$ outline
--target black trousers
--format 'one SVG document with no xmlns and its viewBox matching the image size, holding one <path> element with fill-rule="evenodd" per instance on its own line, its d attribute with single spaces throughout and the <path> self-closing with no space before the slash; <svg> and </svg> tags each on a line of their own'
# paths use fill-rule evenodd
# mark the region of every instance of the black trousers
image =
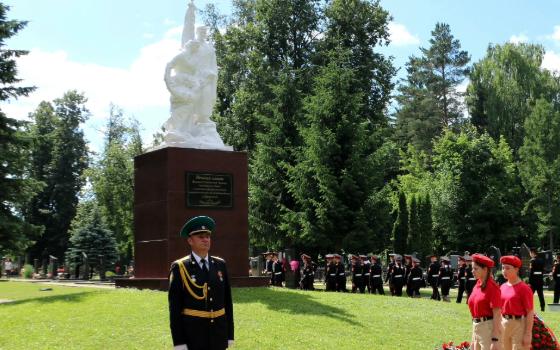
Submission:
<svg viewBox="0 0 560 350">
<path fill-rule="evenodd" d="M 383 284 L 381 278 L 374 278 L 373 280 L 372 278 L 371 288 L 370 292 L 373 294 L 379 293 L 380 295 L 384 295 L 385 293 L 384 294 Z"/>
<path fill-rule="evenodd" d="M 438 288 L 437 281 L 434 281 L 430 284 L 432 288 L 432 294 L 431 299 L 434 300 L 441 300 L 440 294 Z"/>
<path fill-rule="evenodd" d="M 456 301 L 457 303 L 461 303 L 462 301 L 463 295 L 465 291 L 465 281 L 460 279 L 458 289 L 458 293 Z"/>
<path fill-rule="evenodd" d="M 541 311 L 544 311 L 545 309 L 545 301 L 543 291 L 543 284 L 541 283 L 537 283 L 531 284 L 530 282 L 530 286 L 533 292 L 533 295 L 536 291 L 537 293 L 539 298 L 540 308 L 541 306 Z"/>
<path fill-rule="evenodd" d="M 365 292 L 365 288 L 366 286 L 362 283 L 353 283 L 352 288 L 352 293 L 356 293 L 356 292 L 358 289 L 360 293 L 364 294 Z"/>
<path fill-rule="evenodd" d="M 555 281 L 554 296 L 554 303 L 559 303 L 560 299 L 560 279 L 559 281 Z"/>
<path fill-rule="evenodd" d="M 393 284 L 394 292 L 394 296 L 402 296 L 403 283 L 399 281 L 397 281 Z"/>
<path fill-rule="evenodd" d="M 449 295 L 449 291 L 451 286 L 451 282 L 449 280 L 445 280 L 441 282 L 441 292 L 442 296 L 447 296 Z"/>
</svg>

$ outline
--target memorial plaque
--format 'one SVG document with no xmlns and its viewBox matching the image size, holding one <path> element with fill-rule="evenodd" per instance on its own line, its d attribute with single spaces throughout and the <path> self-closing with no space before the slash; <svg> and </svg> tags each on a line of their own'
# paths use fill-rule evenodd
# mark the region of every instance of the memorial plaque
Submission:
<svg viewBox="0 0 560 350">
<path fill-rule="evenodd" d="M 201 173 L 187 172 L 185 176 L 186 186 L 186 206 L 189 208 L 212 208 L 216 209 L 233 207 L 233 195 L 232 191 L 233 185 L 232 174 L 210 173 Z"/>
</svg>

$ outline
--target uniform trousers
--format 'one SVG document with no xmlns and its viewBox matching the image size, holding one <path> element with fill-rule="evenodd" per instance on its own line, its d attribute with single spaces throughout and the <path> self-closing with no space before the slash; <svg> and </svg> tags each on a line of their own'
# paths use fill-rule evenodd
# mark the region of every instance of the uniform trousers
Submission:
<svg viewBox="0 0 560 350">
<path fill-rule="evenodd" d="M 531 284 L 530 285 L 531 288 L 533 292 L 533 295 L 536 291 L 539 299 L 541 310 L 542 311 L 546 310 L 545 309 L 545 301 L 543 291 L 543 286 L 542 282 L 539 282 Z"/>
<path fill-rule="evenodd" d="M 523 347 L 522 342 L 526 325 L 526 318 L 518 319 L 508 319 L 502 318 L 502 325 L 504 329 L 502 337 L 503 339 L 503 350 L 529 350 L 531 346 L 527 347 Z"/>
<path fill-rule="evenodd" d="M 555 281 L 554 295 L 554 299 L 553 302 L 555 303 L 559 303 L 560 299 L 560 280 L 556 280 L 558 281 Z"/>
<path fill-rule="evenodd" d="M 477 323 L 473 323 L 473 341 L 472 350 L 490 350 L 492 342 L 493 320 L 487 320 Z"/>
</svg>

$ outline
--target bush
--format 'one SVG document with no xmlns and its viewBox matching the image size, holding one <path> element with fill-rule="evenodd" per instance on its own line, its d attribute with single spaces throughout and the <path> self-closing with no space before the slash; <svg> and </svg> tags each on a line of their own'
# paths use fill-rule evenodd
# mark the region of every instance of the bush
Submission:
<svg viewBox="0 0 560 350">
<path fill-rule="evenodd" d="M 25 278 L 29 279 L 32 278 L 34 271 L 33 265 L 27 264 L 23 267 L 22 277 Z"/>
<path fill-rule="evenodd" d="M 116 275 L 115 272 L 111 271 L 106 271 L 106 273 L 105 274 L 107 278 L 110 278 L 115 276 Z"/>
</svg>

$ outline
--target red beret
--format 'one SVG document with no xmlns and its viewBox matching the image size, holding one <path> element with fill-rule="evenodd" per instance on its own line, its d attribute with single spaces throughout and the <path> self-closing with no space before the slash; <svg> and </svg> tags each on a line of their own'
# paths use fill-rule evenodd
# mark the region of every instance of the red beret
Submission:
<svg viewBox="0 0 560 350">
<path fill-rule="evenodd" d="M 501 257 L 500 261 L 502 264 L 506 264 L 511 265 L 517 268 L 519 268 L 522 266 L 522 262 L 521 261 L 518 257 L 510 255 L 506 256 Z"/>
<path fill-rule="evenodd" d="M 491 268 L 495 265 L 493 260 L 486 256 L 479 254 L 473 254 L 472 257 L 473 261 L 480 265 L 482 265 Z"/>
</svg>

